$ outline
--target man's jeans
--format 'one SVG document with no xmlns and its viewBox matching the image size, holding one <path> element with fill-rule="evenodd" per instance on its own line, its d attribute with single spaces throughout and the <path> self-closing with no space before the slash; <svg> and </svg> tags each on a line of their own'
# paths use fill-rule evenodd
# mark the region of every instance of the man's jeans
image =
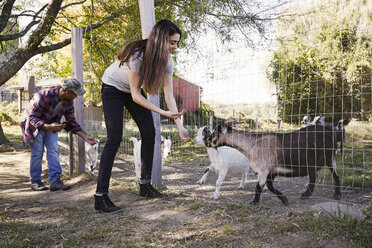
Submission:
<svg viewBox="0 0 372 248">
<path fill-rule="evenodd" d="M 44 146 L 46 147 L 47 153 L 48 175 L 48 179 L 50 184 L 56 180 L 56 175 L 62 173 L 62 169 L 59 160 L 58 143 L 57 145 L 58 137 L 58 132 L 55 132 L 43 130 L 39 130 L 39 131 L 35 139 L 30 144 L 31 151 L 30 166 L 30 180 L 41 180 L 42 166 L 42 162 L 44 150 Z"/>
<path fill-rule="evenodd" d="M 115 156 L 121 142 L 123 133 L 123 118 L 124 106 L 128 110 L 138 127 L 142 138 L 141 151 L 141 182 L 151 182 L 153 156 L 155 140 L 155 130 L 151 111 L 134 102 L 130 93 L 124 93 L 112 86 L 102 84 L 101 93 L 105 120 L 107 132 L 107 140 L 101 156 L 97 185 L 96 194 L 108 194 L 109 184 L 110 179 Z M 142 90 L 142 96 L 146 97 Z"/>
</svg>

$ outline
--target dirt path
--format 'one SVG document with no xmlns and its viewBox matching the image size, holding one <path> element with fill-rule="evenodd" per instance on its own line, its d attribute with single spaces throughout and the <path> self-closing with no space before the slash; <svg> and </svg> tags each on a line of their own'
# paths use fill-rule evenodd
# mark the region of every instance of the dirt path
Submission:
<svg viewBox="0 0 372 248">
<path fill-rule="evenodd" d="M 316 186 L 313 196 L 307 200 L 300 200 L 299 196 L 304 191 L 308 178 L 297 178 L 293 179 L 279 178 L 274 185 L 288 197 L 290 205 L 285 207 L 273 194 L 266 193 L 262 196 L 260 206 L 252 206 L 247 203 L 253 199 L 255 182 L 255 175 L 250 175 L 246 189 L 237 191 L 240 177 L 227 177 L 221 189 L 221 198 L 217 201 L 210 200 L 215 188 L 216 175 L 212 172 L 205 184 L 201 186 L 195 183 L 202 175 L 206 167 L 190 163 L 166 163 L 163 169 L 163 181 L 170 198 L 147 200 L 138 196 L 138 187 L 134 180 L 134 170 L 131 158 L 115 160 L 110 189 L 112 201 L 123 208 L 123 212 L 116 215 L 106 215 L 95 213 L 93 206 L 93 196 L 96 184 L 96 178 L 87 174 L 64 179 L 65 183 L 73 186 L 72 190 L 52 192 L 48 191 L 36 192 L 30 190 L 29 173 L 29 150 L 18 144 L 0 147 L 0 218 L 2 225 L 0 236 L 5 245 L 25 247 L 44 246 L 53 247 L 207 247 L 334 247 L 329 244 L 335 244 L 339 247 L 347 247 L 349 243 L 342 241 L 342 237 L 325 237 L 317 240 L 315 244 L 309 245 L 308 241 L 312 239 L 305 229 L 296 229 L 301 224 L 287 225 L 293 221 L 293 213 L 305 210 L 318 203 L 333 201 L 333 188 L 326 186 Z M 343 189 L 341 202 L 360 210 L 372 211 L 372 191 L 344 190 Z M 43 181 L 46 182 L 46 164 L 43 164 Z M 16 232 L 9 224 L 17 225 Z M 57 243 L 48 243 L 55 238 Z M 41 235 L 37 239 L 34 234 Z M 297 240 L 289 240 L 293 236 Z"/>
</svg>

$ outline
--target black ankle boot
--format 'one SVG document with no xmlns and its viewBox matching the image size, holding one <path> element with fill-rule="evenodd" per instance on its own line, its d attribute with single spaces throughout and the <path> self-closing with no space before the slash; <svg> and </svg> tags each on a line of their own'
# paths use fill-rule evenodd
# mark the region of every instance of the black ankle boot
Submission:
<svg viewBox="0 0 372 248">
<path fill-rule="evenodd" d="M 99 196 L 95 195 L 95 205 L 94 203 L 95 210 L 101 213 L 114 213 L 119 212 L 122 210 L 121 208 L 116 206 L 109 198 L 107 194 L 103 194 L 105 195 Z"/>
<path fill-rule="evenodd" d="M 149 198 L 161 198 L 166 197 L 166 195 L 161 193 L 154 188 L 153 187 L 150 183 L 143 183 L 145 184 L 140 184 L 140 196 L 146 197 Z"/>
</svg>

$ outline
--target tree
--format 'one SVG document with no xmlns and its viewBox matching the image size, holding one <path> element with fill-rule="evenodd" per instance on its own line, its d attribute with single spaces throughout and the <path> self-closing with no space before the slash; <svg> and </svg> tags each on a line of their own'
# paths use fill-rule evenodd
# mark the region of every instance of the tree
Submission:
<svg viewBox="0 0 372 248">
<path fill-rule="evenodd" d="M 356 0 L 342 2 L 334 0 L 326 2 L 319 1 L 313 6 L 306 6 L 302 9 L 296 8 L 298 16 L 305 13 L 302 18 L 290 19 L 285 17 L 280 19 L 279 26 L 279 39 L 270 66 L 269 80 L 277 87 L 279 113 L 279 117 L 286 122 L 299 123 L 304 115 L 325 115 L 328 122 L 336 122 L 341 119 L 345 119 L 346 125 L 353 117 L 362 120 L 368 120 L 371 116 L 372 101 L 370 91 L 371 87 L 372 35 L 370 31 L 372 21 L 369 17 L 372 13 L 372 8 L 368 1 Z"/>
<path fill-rule="evenodd" d="M 84 53 L 85 61 L 90 60 L 88 65 L 95 74 L 87 77 L 92 79 L 87 87 L 93 103 L 99 94 L 100 80 L 104 69 L 111 62 L 120 47 L 127 42 L 141 37 L 138 2 L 134 0 L 102 0 L 96 1 L 52 0 L 35 11 L 30 8 L 35 1 L 23 0 L 2 0 L 0 4 L 1 9 L 0 22 L 0 32 L 1 54 L 8 53 L 8 59 L 0 62 L 0 87 L 17 73 L 35 55 L 46 54 L 55 61 L 54 70 L 61 74 L 67 73 L 67 70 L 60 72 L 60 63 L 57 56 L 64 56 L 55 52 L 65 47 L 71 43 L 70 35 L 72 27 L 78 27 L 83 28 L 85 41 L 89 44 L 89 53 Z M 230 33 L 230 29 L 239 29 L 245 35 L 248 44 L 252 44 L 248 35 L 254 32 L 264 36 L 265 26 L 267 22 L 278 15 L 277 6 L 281 6 L 285 1 L 278 0 L 277 4 L 268 8 L 258 1 L 226 0 L 155 0 L 155 8 L 157 19 L 167 18 L 175 20 L 191 41 L 193 36 L 201 34 L 206 27 L 211 27 L 226 41 L 234 39 Z M 22 45 L 16 49 L 10 50 L 8 44 L 12 41 L 22 39 Z M 28 22 L 23 27 L 20 23 L 20 18 L 28 18 Z M 70 64 L 67 57 L 64 65 Z M 49 69 L 54 66 L 46 65 Z M 90 32 L 97 29 L 97 32 Z"/>
</svg>

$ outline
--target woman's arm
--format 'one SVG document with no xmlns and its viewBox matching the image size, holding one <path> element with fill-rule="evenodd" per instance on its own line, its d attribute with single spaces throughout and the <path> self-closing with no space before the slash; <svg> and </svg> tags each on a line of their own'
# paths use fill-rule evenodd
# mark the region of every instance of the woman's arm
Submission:
<svg viewBox="0 0 372 248">
<path fill-rule="evenodd" d="M 176 108 L 175 107 L 175 111 L 166 111 L 161 109 L 150 102 L 149 100 L 142 96 L 141 92 L 140 75 L 134 71 L 128 70 L 129 82 L 130 84 L 131 94 L 134 102 L 148 109 L 166 117 L 174 119 L 174 120 L 183 115 L 186 111 L 178 112 Z"/>
<path fill-rule="evenodd" d="M 168 109 L 173 112 L 178 112 L 178 111 L 175 99 L 173 93 L 173 83 L 172 76 L 170 75 L 165 74 L 163 81 L 163 86 L 165 98 L 165 100 L 167 104 Z M 184 127 L 179 118 L 173 120 L 175 121 L 175 122 L 179 131 L 180 138 L 185 141 L 189 141 L 192 140 L 188 136 L 187 131 Z M 186 113 L 186 112 L 185 108 L 184 110 L 183 108 L 182 113 Z"/>
</svg>

